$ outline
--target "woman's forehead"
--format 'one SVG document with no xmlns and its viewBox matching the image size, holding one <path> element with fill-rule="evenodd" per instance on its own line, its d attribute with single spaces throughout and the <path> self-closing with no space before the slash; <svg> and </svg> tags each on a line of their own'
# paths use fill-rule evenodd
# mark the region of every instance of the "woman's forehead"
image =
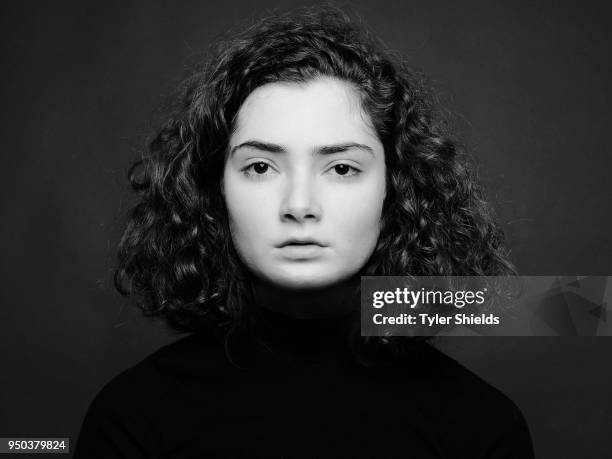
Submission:
<svg viewBox="0 0 612 459">
<path fill-rule="evenodd" d="M 369 117 L 362 109 L 361 96 L 353 84 L 338 79 L 325 77 L 312 80 L 302 83 L 272 83 L 259 87 L 249 95 L 239 110 L 233 135 L 231 141 L 232 145 L 254 138 L 276 143 L 310 143 L 319 145 L 350 141 L 378 142 L 378 138 L 371 124 Z"/>
</svg>

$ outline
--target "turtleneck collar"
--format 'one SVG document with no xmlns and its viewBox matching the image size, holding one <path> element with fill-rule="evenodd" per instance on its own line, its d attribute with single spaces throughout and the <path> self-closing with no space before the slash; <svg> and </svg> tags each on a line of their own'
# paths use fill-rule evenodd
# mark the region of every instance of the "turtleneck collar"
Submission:
<svg viewBox="0 0 612 459">
<path fill-rule="evenodd" d="M 249 325 L 246 331 L 240 335 L 230 339 L 231 349 L 240 349 L 236 355 L 240 356 L 241 365 L 250 366 L 254 363 L 259 366 L 262 360 L 279 363 L 299 363 L 331 361 L 346 355 L 353 339 L 360 334 L 360 319 L 359 296 L 360 276 L 356 276 L 332 287 L 309 292 L 283 290 L 253 279 L 253 301 L 246 305 Z"/>
<path fill-rule="evenodd" d="M 314 358 L 318 355 L 325 355 L 345 347 L 350 333 L 359 323 L 358 311 L 348 312 L 338 316 L 323 318 L 295 318 L 279 312 L 269 310 L 261 306 L 256 305 L 253 309 L 254 319 L 253 336 L 261 340 L 272 348 L 283 349 L 293 353 Z"/>
<path fill-rule="evenodd" d="M 228 349 L 235 364 L 246 369 L 261 369 L 282 368 L 343 360 L 349 356 L 351 339 L 360 334 L 360 319 L 359 312 L 355 311 L 338 316 L 326 318 L 299 319 L 254 304 L 249 310 L 252 315 L 251 327 L 243 333 L 228 340 Z"/>
</svg>

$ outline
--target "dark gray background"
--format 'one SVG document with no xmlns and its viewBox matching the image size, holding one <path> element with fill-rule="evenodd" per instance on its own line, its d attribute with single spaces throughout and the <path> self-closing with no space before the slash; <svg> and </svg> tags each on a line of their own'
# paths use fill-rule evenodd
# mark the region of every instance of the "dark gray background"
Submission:
<svg viewBox="0 0 612 459">
<path fill-rule="evenodd" d="M 130 198 L 126 194 L 125 171 L 139 149 L 154 112 L 184 72 L 187 58 L 241 19 L 259 16 L 274 7 L 283 9 L 301 2 L 188 2 L 91 4 L 52 2 L 45 6 L 3 7 L 1 23 L 2 171 L 2 272 L 1 305 L 0 436 L 76 436 L 89 401 L 108 379 L 177 336 L 142 318 L 113 291 L 111 277 L 115 247 Z M 349 2 L 389 46 L 400 51 L 432 77 L 440 91 L 443 104 L 457 115 L 458 130 L 481 163 L 481 174 L 507 234 L 515 263 L 523 275 L 612 274 L 611 187 L 609 179 L 612 63 L 609 54 L 608 10 L 593 3 L 489 2 L 476 3 L 417 1 L 413 2 Z M 603 457 L 610 453 L 604 440 L 611 427 L 612 338 L 462 338 L 444 344 L 450 354 L 514 399 L 527 417 L 539 457 Z"/>
</svg>

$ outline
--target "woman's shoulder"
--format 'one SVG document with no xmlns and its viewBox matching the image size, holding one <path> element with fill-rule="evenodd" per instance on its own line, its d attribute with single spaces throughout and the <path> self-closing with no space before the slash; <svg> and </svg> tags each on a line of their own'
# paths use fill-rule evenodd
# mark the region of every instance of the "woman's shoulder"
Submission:
<svg viewBox="0 0 612 459">
<path fill-rule="evenodd" d="M 423 343 L 414 357 L 405 359 L 397 371 L 405 373 L 405 380 L 409 380 L 414 384 L 418 384 L 425 391 L 438 399 L 440 409 L 444 411 L 470 407 L 472 413 L 480 409 L 492 412 L 488 414 L 499 416 L 505 413 L 515 414 L 519 410 L 515 403 L 503 392 L 435 346 L 428 343 Z"/>
<path fill-rule="evenodd" d="M 165 435 L 158 421 L 167 415 L 172 415 L 172 405 L 181 399 L 178 388 L 191 378 L 196 378 L 198 384 L 205 380 L 207 374 L 213 374 L 223 362 L 221 345 L 213 340 L 201 335 L 189 335 L 159 349 L 139 362 L 116 375 L 101 388 L 90 403 L 82 425 L 75 451 L 75 457 L 112 457 L 120 453 L 129 457 L 159 457 L 160 440 Z"/>
<path fill-rule="evenodd" d="M 166 392 L 176 379 L 195 377 L 200 378 L 217 373 L 224 368 L 228 366 L 222 343 L 211 337 L 201 334 L 192 334 L 183 337 L 158 349 L 137 363 L 121 372 L 104 385 L 93 401 L 107 405 L 117 403 L 125 407 L 127 399 L 133 403 L 137 398 L 150 400 L 152 396 L 158 398 Z"/>
<path fill-rule="evenodd" d="M 517 457 L 519 451 L 526 457 L 534 457 L 528 425 L 521 411 L 515 402 L 503 392 L 443 352 L 428 344 L 426 351 L 431 370 L 428 382 L 438 394 L 438 412 L 435 423 L 437 428 L 447 436 L 446 443 L 457 451 L 468 450 L 476 444 L 480 444 L 487 449 L 487 457 L 497 457 L 497 455 L 507 454 L 511 457 Z"/>
<path fill-rule="evenodd" d="M 210 380 L 223 373 L 223 369 L 230 367 L 224 354 L 223 345 L 213 338 L 198 334 L 193 334 L 181 338 L 156 350 L 142 360 L 119 373 L 104 384 L 94 397 L 89 407 L 86 417 L 111 416 L 115 418 L 135 416 L 145 418 L 150 411 L 153 418 L 157 411 L 163 408 L 165 402 L 176 398 L 178 389 L 193 380 L 199 384 L 203 381 Z M 200 393 L 207 394 L 206 390 Z"/>
</svg>

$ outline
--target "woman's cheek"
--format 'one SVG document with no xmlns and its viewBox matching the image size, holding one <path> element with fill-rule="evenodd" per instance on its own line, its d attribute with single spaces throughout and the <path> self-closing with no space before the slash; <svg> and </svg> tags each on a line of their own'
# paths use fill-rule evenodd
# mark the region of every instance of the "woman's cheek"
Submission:
<svg viewBox="0 0 612 459">
<path fill-rule="evenodd" d="M 370 187 L 356 187 L 352 189 L 336 190 L 328 195 L 337 197 L 327 206 L 328 216 L 334 215 L 337 222 L 342 222 L 347 225 L 351 225 L 355 230 L 359 231 L 359 227 L 363 230 L 370 226 L 376 226 L 380 219 L 382 211 L 382 205 L 384 198 L 384 194 L 376 187 L 368 186 Z"/>
</svg>

